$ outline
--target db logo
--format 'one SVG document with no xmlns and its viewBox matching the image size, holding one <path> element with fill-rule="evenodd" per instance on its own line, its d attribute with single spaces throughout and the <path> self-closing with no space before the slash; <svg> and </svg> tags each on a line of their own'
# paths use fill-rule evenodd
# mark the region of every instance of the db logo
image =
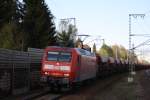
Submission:
<svg viewBox="0 0 150 100">
<path fill-rule="evenodd" d="M 59 66 L 59 63 L 56 63 L 57 66 Z"/>
</svg>

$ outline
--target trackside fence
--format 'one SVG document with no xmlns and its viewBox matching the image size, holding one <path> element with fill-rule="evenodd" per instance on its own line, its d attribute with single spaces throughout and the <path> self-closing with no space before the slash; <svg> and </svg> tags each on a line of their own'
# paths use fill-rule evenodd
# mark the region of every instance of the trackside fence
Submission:
<svg viewBox="0 0 150 100">
<path fill-rule="evenodd" d="M 0 97 L 3 97 L 9 94 L 13 94 L 14 95 L 24 93 L 36 88 L 40 86 L 40 76 L 41 61 L 43 54 L 43 50 L 39 49 L 28 48 L 28 52 L 17 51 L 4 49 L 0 49 Z"/>
</svg>

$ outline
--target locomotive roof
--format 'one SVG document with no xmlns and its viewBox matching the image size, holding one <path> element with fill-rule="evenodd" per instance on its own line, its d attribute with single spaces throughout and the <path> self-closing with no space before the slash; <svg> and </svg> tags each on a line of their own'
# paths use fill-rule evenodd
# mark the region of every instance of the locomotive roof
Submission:
<svg viewBox="0 0 150 100">
<path fill-rule="evenodd" d="M 57 49 L 55 50 L 59 49 L 67 51 L 69 51 L 74 48 L 65 47 L 55 46 L 49 46 L 44 49 L 48 50 L 51 49 L 51 50 L 55 49 L 53 50 Z"/>
<path fill-rule="evenodd" d="M 82 55 L 91 56 L 95 56 L 95 53 L 93 53 L 87 50 L 79 48 L 75 48 L 78 53 Z"/>
<path fill-rule="evenodd" d="M 59 48 L 63 50 L 72 50 L 72 49 L 76 50 L 79 54 L 89 56 L 95 56 L 95 54 L 90 52 L 90 51 L 84 49 L 78 48 L 71 48 L 67 47 L 53 46 L 49 46 L 45 49 L 55 48 L 53 49 L 59 49 Z"/>
<path fill-rule="evenodd" d="M 47 48 L 46 46 L 46 50 L 48 48 L 62 48 L 71 49 L 73 49 L 69 47 L 65 47 L 57 46 L 48 46 Z"/>
</svg>

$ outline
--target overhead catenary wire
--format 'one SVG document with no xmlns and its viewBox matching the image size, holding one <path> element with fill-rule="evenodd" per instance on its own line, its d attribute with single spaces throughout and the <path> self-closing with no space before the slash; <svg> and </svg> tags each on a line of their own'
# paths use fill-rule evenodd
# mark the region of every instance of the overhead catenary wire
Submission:
<svg viewBox="0 0 150 100">
<path fill-rule="evenodd" d="M 149 29 L 150 25 L 149 26 L 147 22 L 150 22 L 149 20 L 147 20 L 147 18 L 150 18 L 150 16 L 145 14 L 145 16 L 144 19 L 142 21 L 141 20 L 136 20 L 134 24 L 137 25 L 138 28 L 137 27 L 135 32 L 136 34 L 137 32 L 141 34 L 142 37 L 142 34 L 141 33 L 144 33 L 143 36 L 146 37 L 145 34 L 149 33 L 150 30 L 150 28 Z M 133 28 L 135 28 L 133 27 Z M 137 29 L 139 29 L 137 30 Z M 150 34 L 149 34 L 150 35 Z M 137 36 L 138 36 L 138 35 Z"/>
<path fill-rule="evenodd" d="M 150 42 L 150 39 L 146 40 L 145 42 L 143 42 L 136 46 L 130 49 L 132 50 L 142 46 L 145 45 Z"/>
</svg>

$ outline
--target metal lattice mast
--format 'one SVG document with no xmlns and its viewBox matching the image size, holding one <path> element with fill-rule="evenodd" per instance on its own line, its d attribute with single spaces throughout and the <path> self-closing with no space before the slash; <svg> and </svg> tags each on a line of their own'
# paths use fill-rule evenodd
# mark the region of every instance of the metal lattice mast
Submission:
<svg viewBox="0 0 150 100">
<path fill-rule="evenodd" d="M 138 17 L 144 18 L 145 14 L 129 14 L 129 50 L 128 54 L 129 68 L 129 74 L 130 72 L 129 76 L 130 75 L 129 79 L 133 80 L 132 73 L 134 72 L 134 68 L 132 67 L 134 67 L 133 63 L 133 59 L 132 55 L 134 55 L 131 53 L 134 53 L 134 45 L 132 49 L 131 45 L 132 41 L 130 40 L 133 38 L 130 38 L 134 35 L 132 35 L 131 26 L 131 17 L 137 18 Z"/>
<path fill-rule="evenodd" d="M 59 29 L 62 33 L 62 31 L 67 31 L 69 27 L 69 25 L 73 25 L 74 29 L 78 29 L 76 27 L 76 18 L 63 18 L 65 19 L 60 19 Z M 72 34 L 70 38 L 72 38 L 75 43 L 75 41 L 77 32 L 76 32 Z"/>
</svg>

